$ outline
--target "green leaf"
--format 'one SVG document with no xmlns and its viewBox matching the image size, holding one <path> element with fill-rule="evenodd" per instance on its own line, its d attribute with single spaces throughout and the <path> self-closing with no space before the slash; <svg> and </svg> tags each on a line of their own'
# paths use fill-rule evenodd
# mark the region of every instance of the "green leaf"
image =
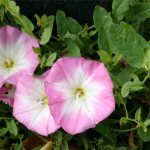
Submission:
<svg viewBox="0 0 150 150">
<path fill-rule="evenodd" d="M 56 17 L 57 31 L 59 36 L 62 37 L 68 32 L 72 34 L 76 34 L 82 31 L 82 27 L 81 26 L 75 19 L 68 17 L 66 17 L 64 12 L 59 10 L 58 12 L 57 10 Z"/>
<path fill-rule="evenodd" d="M 128 81 L 122 86 L 121 93 L 122 97 L 127 97 L 129 93 L 141 90 L 142 88 L 143 90 L 143 82 L 139 81 L 138 77 L 135 75 L 133 77 L 134 81 Z"/>
<path fill-rule="evenodd" d="M 59 150 L 60 150 L 62 141 L 63 140 L 62 133 L 63 132 L 58 131 L 54 133 L 52 137 L 53 139 L 53 147 L 57 149 L 56 150 L 58 149 Z"/>
<path fill-rule="evenodd" d="M 42 69 L 45 65 L 46 60 L 46 56 L 44 55 L 40 60 L 40 66 Z"/>
<path fill-rule="evenodd" d="M 118 21 L 122 20 L 126 14 L 126 13 L 129 8 L 130 0 L 113 0 L 112 7 L 112 11 L 113 9 L 112 13 L 113 15 L 116 19 Z"/>
<path fill-rule="evenodd" d="M 45 13 L 41 18 L 36 14 L 35 13 L 35 17 L 37 21 L 37 25 L 43 27 L 41 28 L 45 28 L 47 23 L 46 20 L 47 22 L 47 17 Z"/>
<path fill-rule="evenodd" d="M 120 92 L 116 91 L 115 92 L 115 96 L 116 102 L 120 107 L 120 104 L 124 104 L 124 100 L 121 95 Z"/>
<path fill-rule="evenodd" d="M 118 64 L 119 60 L 121 60 L 122 56 L 121 54 L 116 53 L 116 54 L 112 59 L 113 64 L 114 66 Z"/>
<path fill-rule="evenodd" d="M 82 26 L 74 19 L 70 17 L 66 17 L 66 21 L 68 29 L 68 31 L 72 34 L 77 34 L 83 30 Z"/>
<path fill-rule="evenodd" d="M 110 32 L 111 38 L 114 44 L 117 48 L 118 49 L 118 53 L 120 53 L 122 54 L 124 58 L 127 62 L 129 64 L 133 67 L 137 67 L 138 68 L 142 66 L 143 65 L 143 61 L 145 56 L 145 49 L 148 48 L 148 44 L 143 37 L 136 33 L 131 26 L 126 23 L 123 23 L 123 22 L 119 25 L 116 24 L 111 26 Z"/>
<path fill-rule="evenodd" d="M 20 25 L 21 25 L 22 30 L 26 32 L 31 35 L 33 35 L 32 30 L 33 32 L 34 27 L 31 21 L 25 16 L 21 15 L 19 11 L 21 10 L 19 8 L 14 1 L 8 0 L 0 0 L 0 4 L 4 5 L 6 10 L 9 11 L 9 12 L 14 18 L 16 22 Z"/>
<path fill-rule="evenodd" d="M 14 146 L 13 146 L 15 150 L 21 150 L 22 148 L 22 144 L 14 144 Z"/>
<path fill-rule="evenodd" d="M 8 129 L 9 128 L 3 128 L 1 129 L 0 130 L 0 136 L 3 136 L 7 133 Z"/>
<path fill-rule="evenodd" d="M 140 3 L 140 1 L 138 0 L 130 0 L 130 6 L 136 5 Z"/>
<path fill-rule="evenodd" d="M 111 16 L 110 16 L 104 8 L 97 6 L 96 5 L 94 12 L 93 18 L 94 22 L 94 24 L 98 32 L 98 43 L 99 49 L 108 50 L 111 52 L 115 52 L 116 50 L 112 42 L 110 35 L 110 27 L 113 23 Z"/>
<path fill-rule="evenodd" d="M 13 120 L 9 121 L 6 122 L 7 126 L 8 129 L 10 133 L 12 133 L 15 137 L 18 133 L 18 131 L 15 121 L 12 119 Z"/>
<path fill-rule="evenodd" d="M 67 141 L 63 141 L 61 145 L 61 150 L 69 150 L 68 144 Z"/>
<path fill-rule="evenodd" d="M 0 0 L 0 4 L 2 4 L 6 7 L 7 11 L 8 11 L 14 16 L 18 15 L 19 11 L 20 10 L 18 6 L 15 5 L 17 4 L 13 1 L 9 0 Z"/>
<path fill-rule="evenodd" d="M 5 12 L 4 6 L 0 5 L 0 20 L 3 21 Z"/>
<path fill-rule="evenodd" d="M 139 108 L 135 113 L 135 120 L 137 120 L 139 122 L 141 119 L 141 108 Z"/>
<path fill-rule="evenodd" d="M 58 11 L 56 14 L 56 20 L 57 28 L 57 32 L 59 35 L 59 36 L 63 37 L 63 34 L 64 36 L 67 32 L 68 31 L 67 26 L 65 15 L 65 13 L 61 11 Z"/>
<path fill-rule="evenodd" d="M 142 2 L 144 3 L 140 3 L 132 6 L 127 13 L 126 18 L 128 21 L 134 21 L 132 20 L 136 21 L 135 20 L 139 22 L 143 22 L 144 21 L 148 18 L 150 18 L 150 2 Z"/>
<path fill-rule="evenodd" d="M 106 64 L 111 62 L 112 59 L 110 54 L 106 51 L 102 50 L 99 50 L 97 53 L 99 54 L 100 58 L 101 61 Z"/>
<path fill-rule="evenodd" d="M 25 16 L 21 15 L 20 15 L 16 18 L 18 18 L 18 25 L 19 23 L 22 27 L 22 31 L 29 33 L 31 35 L 33 35 L 32 32 L 34 30 L 34 26 L 32 22 Z"/>
<path fill-rule="evenodd" d="M 84 150 L 88 150 L 89 149 L 88 146 L 88 142 L 86 138 L 84 137 L 82 137 L 82 141 L 84 149 Z"/>
<path fill-rule="evenodd" d="M 146 142 L 150 141 L 150 129 L 148 127 L 147 132 L 143 132 L 145 131 L 141 128 L 138 128 L 138 134 L 143 141 Z"/>
<path fill-rule="evenodd" d="M 147 52 L 144 59 L 144 67 L 148 70 L 150 70 L 150 50 L 147 50 Z"/>
<path fill-rule="evenodd" d="M 88 35 L 90 36 L 94 36 L 97 32 L 97 30 L 93 30 L 89 32 Z"/>
<path fill-rule="evenodd" d="M 120 121 L 120 125 L 127 124 L 127 118 L 125 117 L 121 117 Z"/>
<path fill-rule="evenodd" d="M 45 66 L 49 66 L 48 67 L 52 66 L 55 59 L 56 59 L 57 53 L 53 52 L 55 53 L 50 54 L 46 61 Z"/>
<path fill-rule="evenodd" d="M 44 30 L 41 36 L 40 44 L 43 45 L 47 43 L 48 43 L 49 39 L 50 40 L 52 33 L 53 26 L 54 20 L 54 16 L 48 16 L 45 21 L 46 21 L 45 25 L 46 24 L 44 28 Z"/>
<path fill-rule="evenodd" d="M 145 126 L 149 126 L 150 124 L 150 119 L 149 119 L 145 121 L 144 124 Z"/>
<path fill-rule="evenodd" d="M 142 82 L 137 83 L 133 82 L 129 82 L 131 81 L 127 82 L 123 85 L 123 86 L 121 90 L 121 94 L 123 97 L 127 97 L 129 93 L 141 90 L 143 87 L 142 86 Z"/>
<path fill-rule="evenodd" d="M 120 83 L 122 85 L 129 81 L 130 81 L 131 77 L 131 73 L 135 72 L 134 71 L 134 68 L 130 67 L 128 67 L 124 69 L 119 72 L 116 76 Z"/>
<path fill-rule="evenodd" d="M 77 43 L 74 41 L 70 39 L 69 39 L 66 41 L 67 45 L 67 52 L 66 56 L 76 57 L 80 57 L 81 56 L 80 49 Z"/>
</svg>

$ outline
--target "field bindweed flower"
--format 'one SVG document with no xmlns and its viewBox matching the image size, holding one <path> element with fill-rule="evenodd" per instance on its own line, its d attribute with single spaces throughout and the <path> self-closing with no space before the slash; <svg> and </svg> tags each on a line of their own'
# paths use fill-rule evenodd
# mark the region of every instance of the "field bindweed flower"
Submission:
<svg viewBox="0 0 150 150">
<path fill-rule="evenodd" d="M 0 28 L 0 88 L 6 82 L 16 85 L 18 79 L 21 75 L 22 74 L 27 73 L 25 74 L 30 74 L 32 75 L 39 62 L 38 60 L 38 56 L 34 53 L 32 47 L 39 47 L 37 40 L 30 36 L 25 33 L 22 32 L 16 28 L 9 26 L 5 26 Z"/>
<path fill-rule="evenodd" d="M 4 102 L 6 104 L 10 104 L 8 105 L 13 106 L 14 99 L 14 95 L 16 87 L 8 83 L 5 83 L 0 89 L 0 100 Z"/>
<path fill-rule="evenodd" d="M 83 132 L 88 129 L 95 127 L 95 125 L 106 118 L 112 113 L 115 108 L 115 102 L 113 92 L 113 85 L 110 77 L 108 72 L 105 67 L 104 64 L 97 61 L 87 60 L 83 58 L 70 58 L 66 57 L 58 60 L 53 66 L 50 72 L 47 77 L 47 80 L 45 84 L 46 92 L 50 101 L 49 100 L 50 109 L 56 123 L 61 125 L 64 130 L 71 134 L 75 134 Z"/>
<path fill-rule="evenodd" d="M 42 79 L 33 77 L 32 76 L 24 75 L 18 81 L 18 82 L 16 90 L 14 103 L 13 110 L 13 114 L 16 119 L 23 124 L 30 130 L 34 131 L 42 135 L 46 136 L 51 133 L 55 132 L 55 131 L 60 127 L 56 125 L 52 116 L 50 112 L 47 95 L 46 95 L 44 87 L 44 76 Z"/>
</svg>

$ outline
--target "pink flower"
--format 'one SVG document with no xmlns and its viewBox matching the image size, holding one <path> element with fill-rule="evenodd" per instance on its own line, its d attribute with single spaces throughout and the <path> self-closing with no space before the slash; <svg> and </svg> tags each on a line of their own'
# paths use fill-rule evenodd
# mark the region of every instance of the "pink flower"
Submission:
<svg viewBox="0 0 150 150">
<path fill-rule="evenodd" d="M 46 95 L 44 87 L 44 78 L 40 79 L 41 78 L 35 78 L 31 76 L 25 75 L 18 80 L 18 82 L 16 90 L 14 103 L 13 110 L 13 114 L 16 119 L 23 124 L 30 130 L 34 131 L 42 135 L 48 136 L 47 135 L 56 131 L 59 127 L 59 126 L 55 124 L 54 120 L 50 112 L 47 95 Z"/>
<path fill-rule="evenodd" d="M 0 28 L 0 87 L 5 83 L 3 82 L 8 82 L 14 85 L 16 85 L 19 76 L 20 77 L 24 73 L 32 75 L 39 62 L 38 60 L 38 56 L 34 53 L 32 47 L 39 47 L 38 41 L 32 37 L 22 32 L 16 28 L 9 26 L 5 26 Z"/>
<path fill-rule="evenodd" d="M 5 83 L 0 89 L 0 101 L 1 99 L 4 103 L 8 104 L 7 103 L 11 106 L 13 106 L 14 98 L 15 88 L 16 87 L 7 83 Z"/>
<path fill-rule="evenodd" d="M 93 128 L 98 123 L 106 118 L 112 113 L 115 108 L 115 102 L 113 92 L 113 85 L 110 77 L 108 72 L 105 67 L 104 64 L 97 61 L 87 60 L 83 58 L 69 58 L 65 57 L 67 58 L 62 58 L 57 61 L 52 67 L 50 72 L 47 77 L 47 81 L 45 84 L 46 92 L 50 101 L 49 101 L 51 112 L 57 124 L 60 124 L 64 130 L 71 134 L 81 133 L 90 128 Z"/>
</svg>

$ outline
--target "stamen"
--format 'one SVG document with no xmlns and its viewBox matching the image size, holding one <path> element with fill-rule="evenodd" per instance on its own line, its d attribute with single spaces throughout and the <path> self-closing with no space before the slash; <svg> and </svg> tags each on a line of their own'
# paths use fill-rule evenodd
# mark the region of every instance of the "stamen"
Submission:
<svg viewBox="0 0 150 150">
<path fill-rule="evenodd" d="M 77 100 L 85 95 L 85 93 L 84 89 L 79 87 L 80 88 L 76 88 L 74 92 L 74 94 Z"/>
<path fill-rule="evenodd" d="M 14 61 L 10 58 L 6 58 L 4 61 L 4 66 L 7 68 L 12 68 L 14 64 Z"/>
<path fill-rule="evenodd" d="M 48 100 L 47 96 L 43 96 L 41 99 L 37 99 L 37 102 L 41 104 L 42 105 L 48 105 Z"/>
</svg>

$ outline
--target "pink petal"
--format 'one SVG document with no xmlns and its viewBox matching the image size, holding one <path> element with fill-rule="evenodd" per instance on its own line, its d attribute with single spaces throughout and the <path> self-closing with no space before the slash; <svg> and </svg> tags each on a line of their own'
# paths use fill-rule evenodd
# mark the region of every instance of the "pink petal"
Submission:
<svg viewBox="0 0 150 150">
<path fill-rule="evenodd" d="M 72 135 L 74 134 L 81 133 L 90 128 L 91 128 L 95 127 L 95 123 L 93 119 L 93 118 L 90 117 L 85 113 L 83 108 L 82 105 L 79 105 L 75 103 L 72 101 L 71 101 L 66 105 L 65 109 L 68 110 L 68 109 L 72 111 L 67 111 L 62 110 L 64 104 L 63 103 L 63 102 L 56 103 L 50 106 L 51 110 L 52 113 L 55 118 L 56 123 L 60 123 L 62 128 L 70 134 Z M 57 106 L 57 110 L 56 112 L 56 108 Z"/>
<path fill-rule="evenodd" d="M 50 72 L 47 77 L 47 81 L 45 84 L 46 92 L 49 98 L 51 112 L 57 124 L 60 124 L 64 130 L 71 134 L 74 134 L 83 132 L 89 128 L 95 127 L 95 125 L 106 118 L 112 113 L 115 108 L 115 102 L 113 92 L 113 85 L 110 77 L 108 72 L 105 67 L 104 64 L 97 61 L 87 60 L 83 58 L 71 58 L 65 57 L 67 58 L 62 58 L 57 61 L 52 67 Z M 78 88 L 82 87 L 86 93 L 84 97 L 80 98 L 74 95 L 74 89 Z"/>
<path fill-rule="evenodd" d="M 51 133 L 55 132 L 59 127 L 59 126 L 55 124 L 54 120 L 50 112 L 50 110 L 48 104 L 42 104 L 40 100 L 41 100 L 41 95 L 45 94 L 44 87 L 44 82 L 38 78 L 35 78 L 31 76 L 25 75 L 18 80 L 17 89 L 16 89 L 14 105 L 13 110 L 13 114 L 16 119 L 27 127 L 28 129 L 38 133 L 42 135 L 46 136 Z"/>
<path fill-rule="evenodd" d="M 45 81 L 47 77 L 50 72 L 50 68 L 49 70 L 45 71 L 40 77 L 41 80 Z"/>
<path fill-rule="evenodd" d="M 37 53 L 36 55 L 33 51 L 33 47 L 39 47 L 38 41 L 34 38 L 22 32 L 16 28 L 9 26 L 5 26 L 0 28 L 0 76 L 1 78 L 0 83 L 0 87 L 6 81 L 12 84 L 16 85 L 17 83 L 18 78 L 23 74 L 27 74 L 32 75 L 34 71 L 39 63 Z M 11 68 L 11 70 L 6 72 L 6 69 L 4 72 L 3 65 L 3 59 L 5 60 L 6 58 L 15 60 L 15 67 Z"/>
</svg>

